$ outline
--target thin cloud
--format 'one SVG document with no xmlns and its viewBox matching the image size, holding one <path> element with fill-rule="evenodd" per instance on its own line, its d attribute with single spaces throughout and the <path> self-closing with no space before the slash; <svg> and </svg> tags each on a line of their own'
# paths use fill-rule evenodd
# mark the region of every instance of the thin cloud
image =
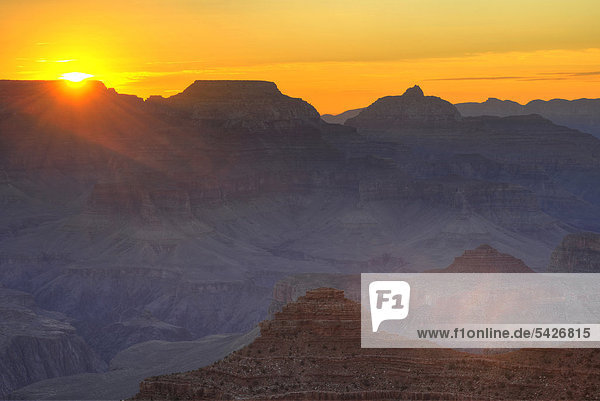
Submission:
<svg viewBox="0 0 600 401">
<path fill-rule="evenodd" d="M 507 80 L 530 81 L 555 81 L 568 80 L 569 78 L 591 76 L 600 76 L 600 71 L 585 71 L 583 72 L 562 72 L 540 73 L 533 76 L 498 76 L 476 77 L 460 77 L 438 78 L 425 79 L 424 81 L 460 81 L 483 80 Z"/>
<path fill-rule="evenodd" d="M 192 61 L 158 61 L 148 62 L 145 64 L 150 65 L 170 65 L 189 64 L 194 64 L 203 63 L 206 61 L 202 60 L 194 60 Z"/>
<path fill-rule="evenodd" d="M 424 81 L 458 81 L 481 80 L 512 80 L 525 79 L 528 77 L 514 76 L 497 76 L 493 77 L 463 77 L 441 78 L 437 78 L 427 79 Z"/>
</svg>

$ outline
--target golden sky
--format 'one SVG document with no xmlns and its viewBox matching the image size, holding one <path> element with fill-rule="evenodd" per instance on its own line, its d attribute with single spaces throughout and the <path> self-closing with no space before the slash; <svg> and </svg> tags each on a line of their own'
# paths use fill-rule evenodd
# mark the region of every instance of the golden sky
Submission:
<svg viewBox="0 0 600 401">
<path fill-rule="evenodd" d="M 179 92 L 196 79 L 260 79 L 274 81 L 285 94 L 307 100 L 322 113 L 334 113 L 368 105 L 381 96 L 401 93 L 409 86 L 419 84 L 427 94 L 436 95 L 453 102 L 485 100 L 488 96 L 525 102 L 532 99 L 600 97 L 600 0 L 361 0 L 96 0 L 0 0 L 0 79 L 55 79 L 68 72 L 81 72 L 93 75 L 118 91 L 146 97 L 152 94 L 169 95 Z"/>
</svg>

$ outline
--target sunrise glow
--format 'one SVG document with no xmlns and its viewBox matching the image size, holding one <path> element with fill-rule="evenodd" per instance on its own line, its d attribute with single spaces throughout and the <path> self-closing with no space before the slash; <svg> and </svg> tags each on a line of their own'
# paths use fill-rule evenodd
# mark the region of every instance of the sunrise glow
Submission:
<svg viewBox="0 0 600 401">
<path fill-rule="evenodd" d="M 254 79 L 274 81 L 283 93 L 309 101 L 322 113 L 337 113 L 348 109 L 366 106 L 381 96 L 400 94 L 409 86 L 419 84 L 427 94 L 437 95 L 453 102 L 482 101 L 490 96 L 524 102 L 534 99 L 597 97 L 600 92 L 600 23 L 600 9 L 596 0 L 548 1 L 498 0 L 483 2 L 477 0 L 439 1 L 407 0 L 340 1 L 294 0 L 282 2 L 262 0 L 228 2 L 175 0 L 167 2 L 146 2 L 142 8 L 135 2 L 108 0 L 101 2 L 59 0 L 50 2 L 3 1 L 0 17 L 0 37 L 5 38 L 0 55 L 0 74 L 5 79 L 55 79 L 66 71 L 93 71 L 94 76 L 119 92 L 146 97 L 153 95 L 169 96 L 181 91 L 196 79 Z"/>
</svg>

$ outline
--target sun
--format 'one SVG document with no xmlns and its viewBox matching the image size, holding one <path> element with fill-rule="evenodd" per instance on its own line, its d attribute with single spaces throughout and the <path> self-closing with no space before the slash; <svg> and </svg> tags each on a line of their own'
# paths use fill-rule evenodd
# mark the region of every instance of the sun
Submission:
<svg viewBox="0 0 600 401">
<path fill-rule="evenodd" d="M 80 72 L 68 72 L 70 73 L 65 73 L 60 76 L 60 79 L 75 83 L 78 83 L 86 79 L 93 77 L 94 75 L 89 74 Z"/>
</svg>

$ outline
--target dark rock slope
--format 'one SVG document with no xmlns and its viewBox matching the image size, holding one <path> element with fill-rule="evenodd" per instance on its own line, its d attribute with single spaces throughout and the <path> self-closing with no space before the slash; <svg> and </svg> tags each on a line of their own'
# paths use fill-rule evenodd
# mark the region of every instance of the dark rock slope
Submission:
<svg viewBox="0 0 600 401">
<path fill-rule="evenodd" d="M 548 268 L 549 272 L 587 273 L 600 273 L 600 235 L 595 233 L 575 233 L 566 236 L 560 245 L 556 248 L 552 254 Z"/>
<path fill-rule="evenodd" d="M 360 344 L 360 305 L 343 297 L 343 291 L 322 288 L 308 292 L 296 302 L 288 305 L 271 320 L 261 323 L 261 335 L 250 345 L 207 367 L 190 372 L 146 378 L 140 385 L 140 392 L 133 398 L 137 400 L 214 400 L 218 399 L 279 400 L 308 400 L 436 399 L 441 400 L 492 399 L 583 399 L 593 397 L 598 390 L 600 353 L 596 350 L 522 350 L 496 355 L 478 355 L 443 349 L 430 350 L 414 349 L 361 349 Z"/>
<path fill-rule="evenodd" d="M 75 331 L 64 315 L 39 308 L 35 303 L 32 296 L 23 292 L 0 287 L 0 397 L 6 396 L 13 390 L 39 380 L 85 372 L 97 372 L 105 369 L 106 365 Z"/>
</svg>

